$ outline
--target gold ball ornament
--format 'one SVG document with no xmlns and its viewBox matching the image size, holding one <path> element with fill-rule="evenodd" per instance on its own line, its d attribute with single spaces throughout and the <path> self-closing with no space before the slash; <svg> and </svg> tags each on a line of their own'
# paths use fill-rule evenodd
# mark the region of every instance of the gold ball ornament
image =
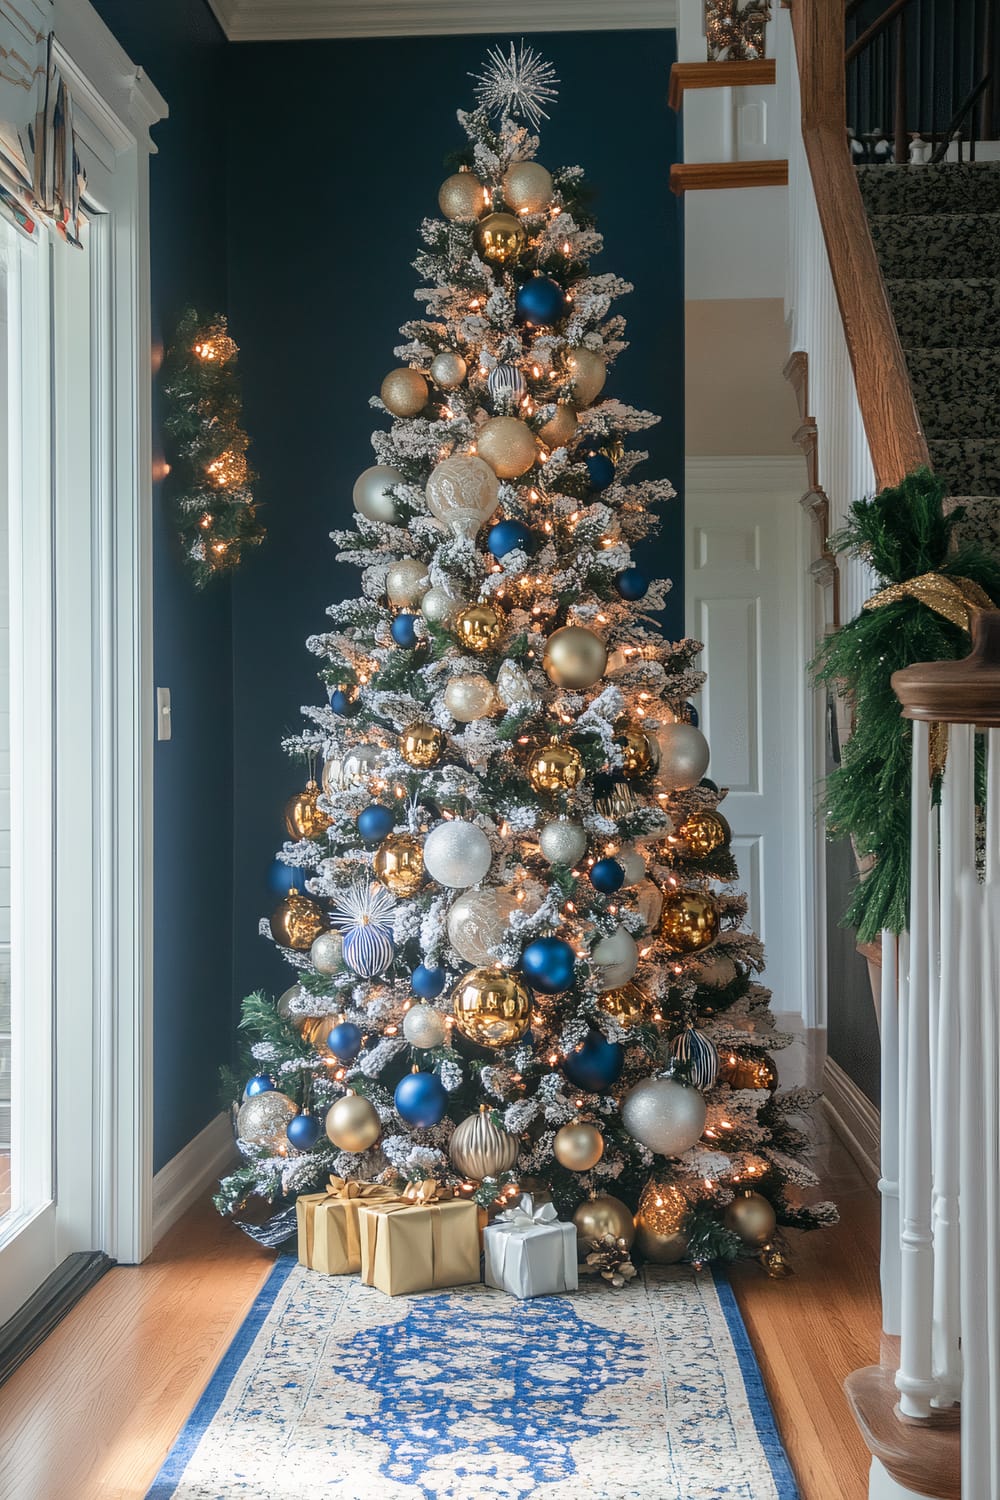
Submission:
<svg viewBox="0 0 1000 1500">
<path fill-rule="evenodd" d="M 745 1244 L 752 1246 L 764 1245 L 774 1233 L 777 1221 L 773 1205 L 763 1196 L 751 1190 L 738 1194 L 726 1208 L 724 1218 L 725 1227 L 736 1233 Z"/>
<path fill-rule="evenodd" d="M 573 406 L 567 403 L 559 403 L 554 413 L 538 430 L 538 438 L 549 447 L 554 449 L 564 446 L 572 439 L 578 424 L 577 415 Z"/>
<path fill-rule="evenodd" d="M 716 939 L 719 929 L 719 912 L 710 895 L 700 890 L 667 888 L 664 892 L 664 904 L 659 933 L 669 948 L 678 953 L 696 953 L 710 946 Z"/>
<path fill-rule="evenodd" d="M 386 573 L 386 592 L 390 605 L 399 608 L 417 605 L 430 588 L 427 564 L 417 559 L 404 558 L 390 565 Z"/>
<path fill-rule="evenodd" d="M 407 833 L 390 834 L 378 847 L 373 859 L 373 869 L 375 876 L 396 895 L 405 898 L 414 896 L 424 882 L 424 861 L 421 840 Z"/>
<path fill-rule="evenodd" d="M 369 1100 L 352 1092 L 348 1092 L 331 1106 L 325 1118 L 325 1131 L 332 1144 L 342 1151 L 360 1154 L 376 1143 L 381 1133 L 381 1122 L 377 1112 Z"/>
<path fill-rule="evenodd" d="M 607 665 L 607 650 L 603 641 L 589 629 L 579 626 L 565 626 L 553 633 L 546 642 L 543 661 L 544 670 L 556 687 L 572 690 L 581 690 L 594 686 L 601 678 Z"/>
<path fill-rule="evenodd" d="M 310 779 L 302 792 L 290 798 L 285 807 L 285 823 L 290 839 L 315 839 L 328 829 L 332 822 L 332 818 L 318 808 L 317 801 L 321 791 L 315 780 Z"/>
<path fill-rule="evenodd" d="M 650 1017 L 651 1010 L 648 996 L 634 983 L 630 982 L 617 988 L 603 992 L 598 998 L 598 1004 L 601 1010 L 624 1027 L 628 1027 Z"/>
<path fill-rule="evenodd" d="M 688 1203 L 683 1193 L 674 1185 L 650 1179 L 645 1186 L 640 1197 L 636 1217 L 636 1245 L 645 1258 L 656 1264 L 672 1264 L 681 1260 L 687 1249 L 687 1238 L 681 1227 L 688 1211 Z"/>
<path fill-rule="evenodd" d="M 408 727 L 400 737 L 399 746 L 400 754 L 407 763 L 416 769 L 427 769 L 437 764 L 443 754 L 445 746 L 445 734 L 434 725 L 423 721 L 418 721 Z"/>
<path fill-rule="evenodd" d="M 596 1127 L 580 1120 L 576 1120 L 561 1127 L 554 1137 L 553 1151 L 557 1161 L 568 1170 L 579 1172 L 587 1171 L 594 1167 L 601 1158 L 604 1150 L 604 1138 Z"/>
<path fill-rule="evenodd" d="M 487 716 L 499 707 L 494 686 L 486 676 L 478 672 L 451 677 L 444 692 L 444 705 L 453 718 L 462 723 L 472 722 Z"/>
<path fill-rule="evenodd" d="M 429 396 L 429 389 L 426 379 L 420 371 L 407 367 L 398 367 L 387 374 L 382 383 L 380 391 L 381 400 L 391 414 L 403 418 L 416 416 L 426 407 Z"/>
<path fill-rule="evenodd" d="M 530 1024 L 531 992 L 515 975 L 486 967 L 471 970 L 463 976 L 452 992 L 452 1006 L 458 1028 L 463 1035 L 480 1046 L 495 1049 L 509 1045 L 522 1037 Z"/>
<path fill-rule="evenodd" d="M 288 1123 L 298 1112 L 298 1107 L 291 1098 L 278 1090 L 270 1090 L 264 1093 L 252 1096 L 241 1105 L 237 1118 L 237 1132 L 239 1139 L 258 1145 L 277 1149 L 286 1143 L 286 1131 Z"/>
<path fill-rule="evenodd" d="M 438 353 L 430 363 L 430 374 L 436 385 L 441 389 L 449 390 L 459 387 L 467 376 L 467 363 L 463 356 L 453 351 L 444 350 Z"/>
<path fill-rule="evenodd" d="M 622 765 L 621 770 L 626 779 L 638 779 L 646 775 L 652 768 L 652 760 L 648 741 L 642 729 L 630 720 L 615 726 L 614 744 L 622 753 Z"/>
<path fill-rule="evenodd" d="M 539 163 L 531 161 L 513 163 L 507 170 L 502 180 L 502 189 L 505 202 L 516 214 L 538 214 L 548 208 L 552 201 L 554 186 L 551 174 Z"/>
<path fill-rule="evenodd" d="M 488 464 L 499 479 L 515 479 L 526 473 L 538 459 L 538 448 L 535 435 L 524 421 L 510 416 L 499 416 L 488 419 L 477 431 L 476 446 L 478 456 Z"/>
<path fill-rule="evenodd" d="M 724 817 L 716 811 L 704 809 L 693 812 L 685 819 L 677 831 L 677 836 L 682 840 L 687 852 L 698 858 L 706 857 L 729 842 L 731 831 Z"/>
<path fill-rule="evenodd" d="M 528 779 L 536 792 L 558 793 L 572 790 L 584 777 L 584 767 L 580 753 L 574 746 L 554 741 L 531 752 L 527 767 Z"/>
<path fill-rule="evenodd" d="M 461 646 L 476 653 L 484 652 L 494 646 L 500 638 L 503 630 L 503 618 L 491 605 L 476 604 L 465 607 L 455 614 L 451 627 Z"/>
<path fill-rule="evenodd" d="M 468 223 L 479 219 L 487 205 L 488 199 L 482 181 L 472 171 L 460 171 L 448 177 L 439 189 L 438 202 L 440 210 L 445 217 L 453 222 Z"/>
<path fill-rule="evenodd" d="M 287 896 L 275 909 L 270 918 L 271 933 L 274 941 L 280 945 L 298 951 L 307 951 L 326 926 L 325 917 L 320 907 L 313 900 L 292 888 Z"/>
<path fill-rule="evenodd" d="M 577 1229 L 578 1251 L 581 1257 L 587 1253 L 588 1242 L 610 1234 L 616 1239 L 623 1239 L 629 1247 L 635 1242 L 635 1226 L 632 1213 L 624 1202 L 610 1194 L 585 1200 L 576 1209 L 572 1219 Z"/>
<path fill-rule="evenodd" d="M 503 212 L 494 212 L 478 221 L 475 234 L 477 248 L 483 259 L 493 264 L 504 266 L 515 262 L 523 250 L 527 240 L 526 230 L 514 214 Z"/>
<path fill-rule="evenodd" d="M 570 351 L 567 360 L 570 373 L 570 383 L 574 398 L 582 406 L 589 406 L 602 391 L 607 377 L 606 361 L 600 355 L 585 347 L 580 347 Z"/>
<path fill-rule="evenodd" d="M 449 1156 L 454 1166 L 467 1178 L 479 1182 L 486 1178 L 496 1178 L 513 1168 L 518 1156 L 519 1144 L 517 1138 L 493 1122 L 487 1106 L 481 1105 L 478 1113 L 467 1118 L 456 1127 L 448 1146 Z"/>
</svg>

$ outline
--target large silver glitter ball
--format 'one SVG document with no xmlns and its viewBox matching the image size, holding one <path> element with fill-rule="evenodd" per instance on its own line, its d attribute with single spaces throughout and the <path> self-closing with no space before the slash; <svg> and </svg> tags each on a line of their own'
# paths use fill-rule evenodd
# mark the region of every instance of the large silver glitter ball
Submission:
<svg viewBox="0 0 1000 1500">
<path fill-rule="evenodd" d="M 423 847 L 424 867 L 428 875 L 440 884 L 452 888 L 466 888 L 477 884 L 488 872 L 492 859 L 492 852 L 487 836 L 479 826 L 461 818 L 439 824 L 426 835 Z"/>
<path fill-rule="evenodd" d="M 271 1090 L 254 1096 L 242 1103 L 237 1118 L 237 1130 L 239 1138 L 250 1143 L 276 1148 L 286 1141 L 286 1131 L 288 1123 L 298 1112 L 296 1104 L 281 1091 Z"/>
<path fill-rule="evenodd" d="M 390 604 L 397 607 L 411 606 L 418 603 L 429 587 L 427 564 L 417 559 L 405 558 L 393 563 L 386 571 L 386 591 Z"/>
<path fill-rule="evenodd" d="M 427 1049 L 437 1047 L 443 1043 L 446 1033 L 446 1024 L 444 1016 L 432 1006 L 417 1003 L 405 1012 L 402 1027 L 404 1039 L 414 1048 Z"/>
<path fill-rule="evenodd" d="M 443 625 L 462 607 L 462 601 L 456 598 L 443 588 L 436 586 L 430 588 L 422 597 L 420 604 L 421 614 L 428 623 Z"/>
<path fill-rule="evenodd" d="M 545 824 L 539 833 L 539 843 L 543 856 L 550 864 L 572 867 L 583 857 L 587 849 L 587 839 L 585 831 L 580 824 L 566 817 L 559 817 Z"/>
<path fill-rule="evenodd" d="M 482 890 L 470 891 L 459 897 L 450 907 L 447 922 L 448 937 L 453 948 L 465 961 L 477 967 L 491 963 L 491 949 L 501 941 L 507 929 L 508 919 L 517 904 L 512 893 L 503 888 L 489 887 Z"/>
<path fill-rule="evenodd" d="M 705 1098 L 698 1089 L 680 1084 L 673 1079 L 651 1077 L 639 1082 L 626 1095 L 622 1105 L 622 1124 L 632 1137 L 652 1150 L 665 1156 L 677 1156 L 697 1144 L 705 1127 L 707 1113 Z"/>
<path fill-rule="evenodd" d="M 339 972 L 344 968 L 343 955 L 343 935 L 338 932 L 331 931 L 321 933 L 313 942 L 310 949 L 310 959 L 317 971 L 324 974 L 333 974 Z"/>
<path fill-rule="evenodd" d="M 430 365 L 430 374 L 436 385 L 442 389 L 454 389 L 463 382 L 467 373 L 467 361 L 460 355 L 452 351 L 442 351 L 435 356 Z"/>
</svg>

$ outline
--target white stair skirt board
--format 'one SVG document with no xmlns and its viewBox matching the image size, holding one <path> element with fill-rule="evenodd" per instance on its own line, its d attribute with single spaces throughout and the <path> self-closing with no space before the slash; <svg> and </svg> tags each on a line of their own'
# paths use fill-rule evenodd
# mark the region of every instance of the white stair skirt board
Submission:
<svg viewBox="0 0 1000 1500">
<path fill-rule="evenodd" d="M 233 1164 L 237 1157 L 231 1120 L 227 1112 L 220 1112 L 179 1152 L 153 1178 L 153 1243 L 157 1243 L 182 1214 Z"/>
<path fill-rule="evenodd" d="M 936 1500 L 936 1497 L 904 1487 L 893 1479 L 877 1459 L 873 1458 L 870 1472 L 869 1493 L 869 1500 Z"/>
<path fill-rule="evenodd" d="M 825 1060 L 823 1074 L 823 1103 L 835 1131 L 844 1143 L 872 1186 L 877 1186 L 880 1176 L 880 1114 L 877 1108 L 839 1065 L 829 1057 Z"/>
</svg>

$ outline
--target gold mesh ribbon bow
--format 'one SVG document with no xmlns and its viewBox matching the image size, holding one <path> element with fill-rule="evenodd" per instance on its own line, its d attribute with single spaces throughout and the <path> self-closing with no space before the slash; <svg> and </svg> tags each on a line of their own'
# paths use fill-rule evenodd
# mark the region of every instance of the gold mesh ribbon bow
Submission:
<svg viewBox="0 0 1000 1500">
<path fill-rule="evenodd" d="M 408 1206 L 426 1206 L 436 1202 L 448 1200 L 454 1196 L 452 1189 L 444 1186 L 434 1179 L 427 1179 L 417 1182 L 410 1182 L 403 1191 L 402 1196 Z"/>
<path fill-rule="evenodd" d="M 929 572 L 902 583 L 890 585 L 869 598 L 863 606 L 865 610 L 871 610 L 909 598 L 923 604 L 956 626 L 966 631 L 970 630 L 972 617 L 980 610 L 994 608 L 993 602 L 983 589 L 972 580 L 962 577 L 948 577 L 939 573 Z"/>
<path fill-rule="evenodd" d="M 331 1175 L 325 1191 L 326 1198 L 346 1200 L 388 1201 L 399 1196 L 393 1189 L 378 1183 L 353 1180 Z"/>
</svg>

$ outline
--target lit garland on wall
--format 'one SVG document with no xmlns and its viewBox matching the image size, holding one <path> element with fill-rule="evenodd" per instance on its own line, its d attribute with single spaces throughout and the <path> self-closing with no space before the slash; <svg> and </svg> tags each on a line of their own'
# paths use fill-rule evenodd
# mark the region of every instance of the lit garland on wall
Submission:
<svg viewBox="0 0 1000 1500">
<path fill-rule="evenodd" d="M 170 437 L 170 488 L 184 552 L 198 587 L 238 566 L 246 546 L 260 544 L 265 534 L 253 493 L 254 474 L 247 461 L 248 436 L 241 424 L 242 407 L 237 369 L 238 346 L 229 335 L 225 317 L 206 318 L 189 309 L 182 319 L 164 364 L 164 390 L 167 406 L 165 428 Z"/>
</svg>

